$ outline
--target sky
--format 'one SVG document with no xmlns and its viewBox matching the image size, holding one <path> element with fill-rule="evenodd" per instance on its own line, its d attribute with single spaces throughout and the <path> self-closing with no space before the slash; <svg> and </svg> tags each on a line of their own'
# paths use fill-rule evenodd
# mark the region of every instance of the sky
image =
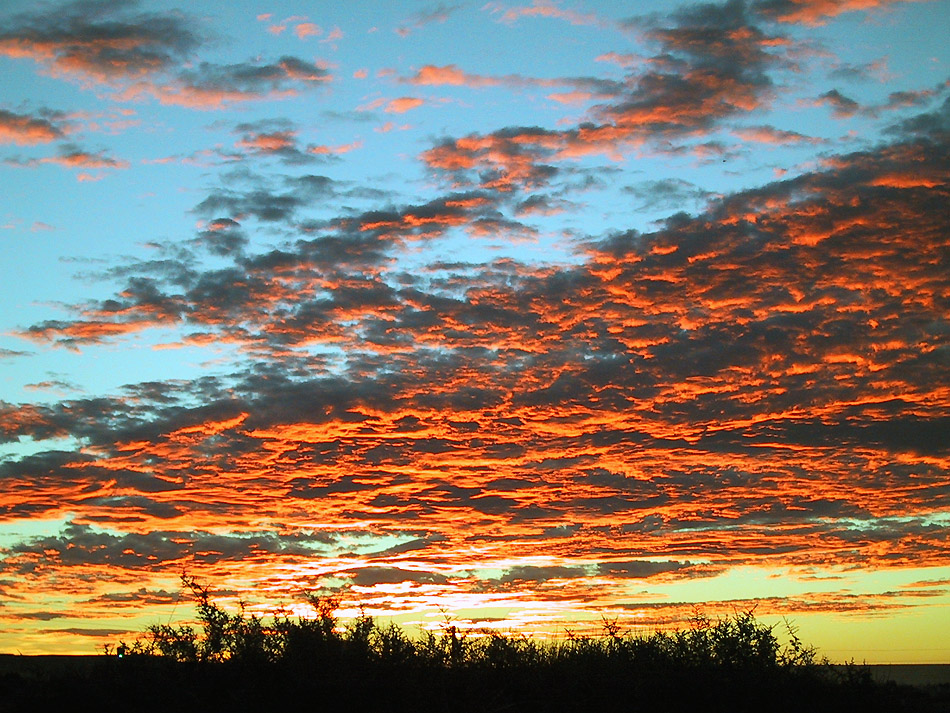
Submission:
<svg viewBox="0 0 950 713">
<path fill-rule="evenodd" d="M 699 611 L 713 618 L 751 609 L 764 622 L 791 621 L 803 639 L 834 660 L 950 662 L 950 473 L 950 1 L 756 0 L 718 2 L 302 2 L 298 0 L 84 0 L 69 2 L 4 1 L 0 16 L 0 653 L 92 653 L 151 624 L 188 620 L 193 610 L 178 578 L 184 572 L 215 589 L 225 605 L 307 614 L 301 591 L 337 594 L 344 618 L 360 610 L 418 631 L 450 619 L 463 628 L 552 636 L 596 630 L 606 618 L 633 633 L 683 625 Z"/>
</svg>

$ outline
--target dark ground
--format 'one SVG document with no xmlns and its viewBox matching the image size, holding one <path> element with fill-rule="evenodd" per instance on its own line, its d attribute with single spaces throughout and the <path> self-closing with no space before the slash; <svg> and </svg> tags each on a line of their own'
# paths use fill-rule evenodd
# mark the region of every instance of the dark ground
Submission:
<svg viewBox="0 0 950 713">
<path fill-rule="evenodd" d="M 66 710 L 92 705 L 101 710 L 150 711 L 193 710 L 202 713 L 248 711 L 335 710 L 344 711 L 467 712 L 516 711 L 520 713 L 570 711 L 669 711 L 712 712 L 771 711 L 803 713 L 830 711 L 950 713 L 950 665 L 896 665 L 842 668 L 841 675 L 763 678 L 761 673 L 710 670 L 666 671 L 555 670 L 549 667 L 512 670 L 442 669 L 363 667 L 355 669 L 318 670 L 313 666 L 269 665 L 253 668 L 237 664 L 182 664 L 154 657 L 115 658 L 103 656 L 30 656 L 0 655 L 0 712 Z"/>
</svg>

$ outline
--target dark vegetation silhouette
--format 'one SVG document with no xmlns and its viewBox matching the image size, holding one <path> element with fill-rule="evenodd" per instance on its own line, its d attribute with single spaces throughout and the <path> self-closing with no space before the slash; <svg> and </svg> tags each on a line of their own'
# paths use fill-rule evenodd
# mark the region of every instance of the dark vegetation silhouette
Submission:
<svg viewBox="0 0 950 713">
<path fill-rule="evenodd" d="M 393 622 L 383 626 L 364 614 L 344 624 L 336 618 L 340 598 L 307 593 L 314 617 L 293 617 L 281 612 L 266 620 L 241 608 L 232 614 L 214 602 L 211 589 L 184 575 L 181 580 L 196 598 L 198 626 L 153 624 L 135 642 L 108 646 L 92 672 L 39 681 L 9 674 L 0 679 L 0 711 L 76 708 L 79 702 L 137 711 L 268 711 L 303 710 L 423 712 L 428 711 L 724 711 L 949 711 L 950 692 L 875 683 L 867 669 L 853 664 L 834 667 L 801 641 L 787 621 L 784 641 L 750 612 L 738 612 L 729 618 L 712 620 L 697 613 L 686 629 L 637 635 L 624 632 L 616 621 L 604 619 L 600 636 L 569 635 L 552 641 L 490 631 L 462 630 L 447 618 L 439 631 L 412 636 Z"/>
</svg>

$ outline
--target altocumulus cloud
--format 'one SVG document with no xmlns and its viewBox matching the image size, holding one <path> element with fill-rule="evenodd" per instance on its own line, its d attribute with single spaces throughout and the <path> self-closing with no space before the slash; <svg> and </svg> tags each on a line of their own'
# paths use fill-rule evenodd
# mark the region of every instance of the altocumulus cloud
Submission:
<svg viewBox="0 0 950 713">
<path fill-rule="evenodd" d="M 762 118 L 809 55 L 791 25 L 825 22 L 859 3 L 783 2 L 692 4 L 670 14 L 611 21 L 545 4 L 487 11 L 507 28 L 551 20 L 639 34 L 645 55 L 604 54 L 618 78 L 468 72 L 445 57 L 397 73 L 372 107 L 416 117 L 442 104 L 429 90 L 547 92 L 545 106 L 571 105 L 577 117 L 433 134 L 408 152 L 430 180 L 424 196 L 332 173 L 342 155 L 362 148 L 360 135 L 325 139 L 302 119 L 277 115 L 215 122 L 225 139 L 206 155 L 224 170 L 192 200 L 187 234 L 149 246 L 151 259 L 121 258 L 87 275 L 110 285 L 18 330 L 39 349 L 94 354 L 162 334 L 162 348 L 214 347 L 227 355 L 199 376 L 132 382 L 107 395 L 33 396 L 25 403 L 0 402 L 0 439 L 15 451 L 0 463 L 0 512 L 7 520 L 42 522 L 44 532 L 3 541 L 3 592 L 27 586 L 66 590 L 95 610 L 172 603 L 168 580 L 183 568 L 284 594 L 323 585 L 385 612 L 453 605 L 550 606 L 554 614 L 587 609 L 637 611 L 656 622 L 688 612 L 688 602 L 648 600 L 642 590 L 750 566 L 808 571 L 946 565 L 950 404 L 950 239 L 946 222 L 950 168 L 950 102 L 926 111 L 947 89 L 933 84 L 869 102 L 847 88 L 811 87 L 799 106 L 822 105 L 838 120 L 889 120 L 881 138 L 830 154 L 830 142 Z M 183 13 L 151 14 L 134 3 L 85 2 L 9 17 L 0 28 L 0 52 L 121 102 L 219 110 L 260 99 L 287 99 L 334 83 L 329 64 L 280 52 L 247 60 L 206 61 L 213 29 Z M 617 193 L 640 212 L 696 207 L 637 229 L 563 230 L 570 258 L 537 262 L 491 251 L 499 242 L 534 244 L 621 170 L 595 162 L 632 156 L 719 158 L 750 150 L 735 140 L 773 149 L 822 150 L 813 160 L 749 187 L 714 192 L 684 178 L 625 177 Z M 132 161 L 74 144 L 65 114 L 20 108 L 0 111 L 0 141 L 53 155 L 5 160 L 26 167 L 54 164 L 101 172 L 133 169 Z M 729 600 L 731 604 L 795 611 L 889 611 L 943 595 L 945 582 L 858 596 L 846 591 Z M 443 5 L 396 25 L 402 34 L 429 32 L 467 10 Z M 23 618 L 44 622 L 57 616 L 34 606 Z M 6 363 L 32 358 L 33 353 L 0 349 Z M 842 65 L 841 82 L 874 68 Z M 108 592 L 88 584 L 91 577 L 116 583 Z M 457 256 L 460 243 L 482 251 Z"/>
</svg>

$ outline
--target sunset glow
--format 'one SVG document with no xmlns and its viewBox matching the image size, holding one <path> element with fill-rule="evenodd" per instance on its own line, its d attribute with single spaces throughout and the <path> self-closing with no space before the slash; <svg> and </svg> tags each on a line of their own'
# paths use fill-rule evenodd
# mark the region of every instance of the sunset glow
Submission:
<svg viewBox="0 0 950 713">
<path fill-rule="evenodd" d="M 344 617 L 365 612 L 418 630 L 453 617 L 462 627 L 554 635 L 598 629 L 605 616 L 636 632 L 683 624 L 699 610 L 713 617 L 751 609 L 764 621 L 794 620 L 803 638 L 834 660 L 950 662 L 950 442 L 950 4 L 942 0 L 732 0 L 713 4 L 632 2 L 348 3 L 9 0 L 0 9 L 0 370 L 0 653 L 90 653 L 153 622 L 190 617 L 182 571 L 219 591 L 223 602 L 268 615 L 278 606 L 306 615 L 303 590 L 339 593 Z"/>
</svg>

